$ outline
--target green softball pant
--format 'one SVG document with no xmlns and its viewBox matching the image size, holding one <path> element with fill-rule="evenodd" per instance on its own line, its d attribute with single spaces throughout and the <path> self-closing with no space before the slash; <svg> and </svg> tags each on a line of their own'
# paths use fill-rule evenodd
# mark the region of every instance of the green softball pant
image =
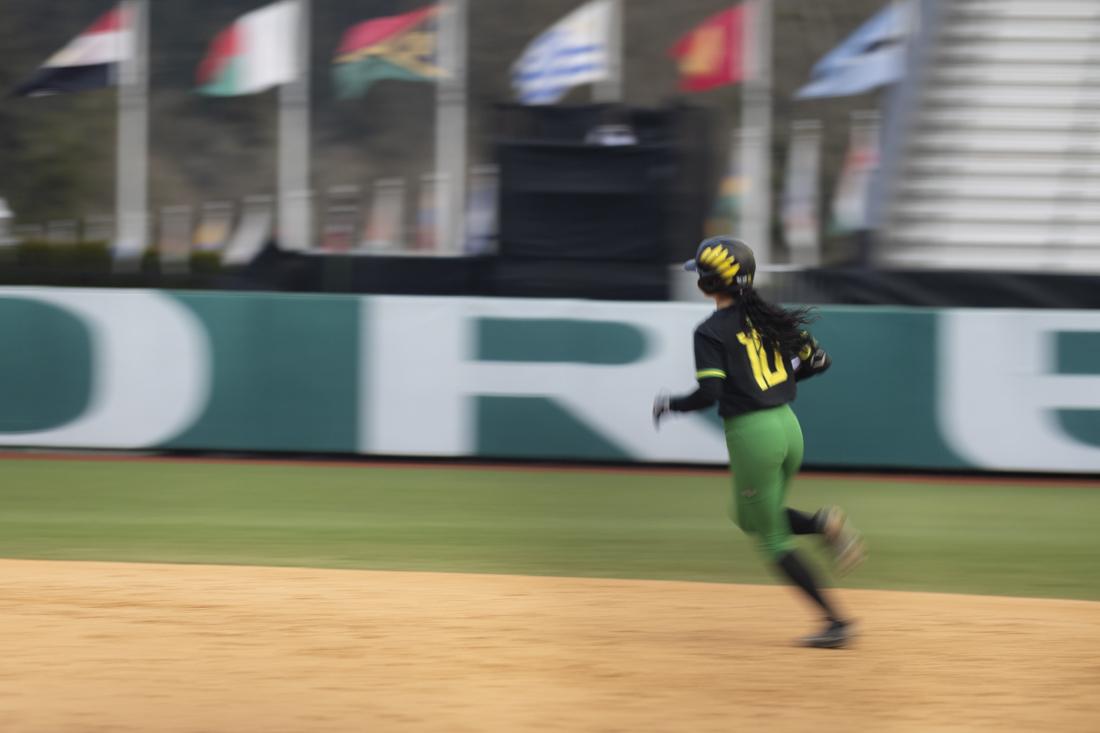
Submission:
<svg viewBox="0 0 1100 733">
<path fill-rule="evenodd" d="M 797 417 L 788 405 L 755 411 L 723 420 L 733 480 L 733 500 L 731 504 L 731 519 L 747 534 L 754 538 L 762 552 L 770 559 L 776 560 L 795 547 L 785 509 L 786 494 L 791 480 L 800 468 L 804 449 L 803 437 Z"/>
</svg>

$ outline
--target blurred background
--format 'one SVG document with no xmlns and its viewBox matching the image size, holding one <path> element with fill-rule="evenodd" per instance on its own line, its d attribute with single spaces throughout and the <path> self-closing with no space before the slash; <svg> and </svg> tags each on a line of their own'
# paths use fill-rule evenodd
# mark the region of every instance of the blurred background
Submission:
<svg viewBox="0 0 1100 733">
<path fill-rule="evenodd" d="M 433 5 L 393 0 L 39 2 L 8 0 L 0 41 L 0 208 L 0 284 L 36 288 L 6 291 L 0 320 L 19 349 L 7 355 L 5 444 L 132 448 L 223 449 L 722 463 L 724 455 L 717 425 L 687 422 L 659 437 L 652 434 L 643 397 L 691 370 L 687 336 L 708 307 L 681 266 L 704 236 L 730 232 L 750 242 L 760 263 L 758 285 L 774 300 L 820 306 L 817 332 L 837 358 L 830 387 L 800 395 L 801 419 L 817 435 L 806 461 L 818 466 L 1100 471 L 1100 387 L 1096 375 L 1100 297 L 1100 7 L 1091 0 L 765 0 L 652 3 L 628 0 L 449 0 Z M 524 434 L 513 427 L 538 409 L 543 425 Z M 440 417 L 429 435 L 413 415 L 419 410 Z M 143 399 L 174 395 L 155 415 Z M 622 394 L 597 387 L 613 373 Z M 286 292 L 331 294 L 295 301 Z"/>
<path fill-rule="evenodd" d="M 0 31 L 0 558 L 8 689 L 0 681 L 0 729 L 71 730 L 199 730 L 481 730 L 564 729 L 582 713 L 594 729 L 705 730 L 754 693 L 773 730 L 804 730 L 825 720 L 844 730 L 1096 730 L 1097 612 L 1082 604 L 849 596 L 868 637 L 854 664 L 789 667 L 787 612 L 740 589 L 699 601 L 684 584 L 629 599 L 541 585 L 455 585 L 424 574 L 402 591 L 352 574 L 328 587 L 299 575 L 189 568 L 141 580 L 120 566 L 11 563 L 11 559 L 287 566 L 753 583 L 777 579 L 728 521 L 729 465 L 723 424 L 712 411 L 652 420 L 653 395 L 695 387 L 692 332 L 714 309 L 682 266 L 704 236 L 734 233 L 755 249 L 758 287 L 774 302 L 815 306 L 814 335 L 834 359 L 827 375 L 799 383 L 795 408 L 805 436 L 805 467 L 790 493 L 797 508 L 842 504 L 866 534 L 871 560 L 845 586 L 1100 601 L 1100 353 L 1100 1 L 1090 0 L 340 0 L 1 0 Z M 766 665 L 791 678 L 798 723 L 775 723 L 775 686 L 757 674 Z M 458 699 L 451 717 L 437 717 L 439 691 Z M 829 558 L 806 543 L 823 572 Z"/>
<path fill-rule="evenodd" d="M 777 296 L 801 301 L 935 305 L 1094 306 L 1100 220 L 1094 210 L 1100 173 L 1099 11 L 1088 1 L 902 0 L 691 2 L 679 3 L 465 0 L 429 5 L 398 0 L 316 0 L 278 3 L 73 0 L 59 6 L 9 0 L 0 43 L 0 84 L 12 93 L 0 106 L 0 219 L 4 282 L 372 292 L 549 296 L 659 300 L 695 297 L 692 283 L 670 269 L 706 234 L 733 232 L 751 242 Z"/>
</svg>

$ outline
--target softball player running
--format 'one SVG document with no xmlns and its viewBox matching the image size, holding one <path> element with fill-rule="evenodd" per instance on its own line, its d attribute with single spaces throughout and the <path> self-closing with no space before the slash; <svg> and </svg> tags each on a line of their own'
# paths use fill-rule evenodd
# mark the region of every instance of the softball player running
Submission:
<svg viewBox="0 0 1100 733">
<path fill-rule="evenodd" d="M 839 571 L 845 573 L 864 559 L 863 542 L 838 507 L 822 508 L 812 515 L 784 506 L 789 483 L 799 468 L 803 457 L 803 438 L 798 420 L 789 405 L 796 396 L 796 382 L 823 373 L 831 364 L 830 358 L 804 328 L 810 318 L 808 309 L 787 310 L 768 303 L 753 289 L 755 258 L 746 243 L 729 237 L 715 237 L 701 242 L 694 259 L 685 263 L 685 269 L 697 271 L 699 290 L 715 300 L 717 310 L 694 331 L 694 346 L 698 386 L 691 394 L 674 397 L 658 394 L 653 409 L 655 425 L 670 412 L 688 412 L 708 408 L 717 402 L 723 422 L 733 479 L 734 499 L 731 513 L 736 524 L 755 539 L 765 556 L 824 612 L 824 629 L 801 640 L 805 646 L 828 648 L 844 646 L 852 636 L 852 626 L 825 595 L 810 570 L 795 549 L 792 534 L 818 534 L 824 537 Z"/>
</svg>

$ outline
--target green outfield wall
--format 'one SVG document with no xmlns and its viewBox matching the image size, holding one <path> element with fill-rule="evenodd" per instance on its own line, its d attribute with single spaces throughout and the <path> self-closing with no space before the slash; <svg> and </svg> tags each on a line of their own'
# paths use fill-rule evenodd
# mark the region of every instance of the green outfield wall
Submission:
<svg viewBox="0 0 1100 733">
<path fill-rule="evenodd" d="M 707 304 L 217 293 L 3 287 L 0 291 L 0 445 L 140 450 L 171 449 L 314 452 L 702 463 L 723 463 L 725 450 L 717 417 L 675 416 L 655 432 L 650 417 L 651 396 L 659 390 L 687 391 L 693 384 L 691 329 L 708 314 Z M 830 466 L 1100 472 L 1100 313 L 1060 311 L 946 310 L 822 307 L 814 332 L 834 356 L 834 366 L 826 376 L 803 383 L 795 406 L 805 431 L 807 464 Z"/>
</svg>

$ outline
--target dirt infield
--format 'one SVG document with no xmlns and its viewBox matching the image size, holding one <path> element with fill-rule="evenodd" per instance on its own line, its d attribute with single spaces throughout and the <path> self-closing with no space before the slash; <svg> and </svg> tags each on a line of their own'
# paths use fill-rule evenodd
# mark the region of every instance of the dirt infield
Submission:
<svg viewBox="0 0 1100 733">
<path fill-rule="evenodd" d="M 864 635 L 853 650 L 825 651 L 794 648 L 790 640 L 812 627 L 809 610 L 785 588 L 692 583 L 264 568 L 0 561 L 0 730 L 10 733 L 157 732 L 252 733 L 456 731 L 860 731 L 1100 731 L 1100 603 L 866 591 L 844 591 L 841 598 L 861 620 Z"/>
</svg>

